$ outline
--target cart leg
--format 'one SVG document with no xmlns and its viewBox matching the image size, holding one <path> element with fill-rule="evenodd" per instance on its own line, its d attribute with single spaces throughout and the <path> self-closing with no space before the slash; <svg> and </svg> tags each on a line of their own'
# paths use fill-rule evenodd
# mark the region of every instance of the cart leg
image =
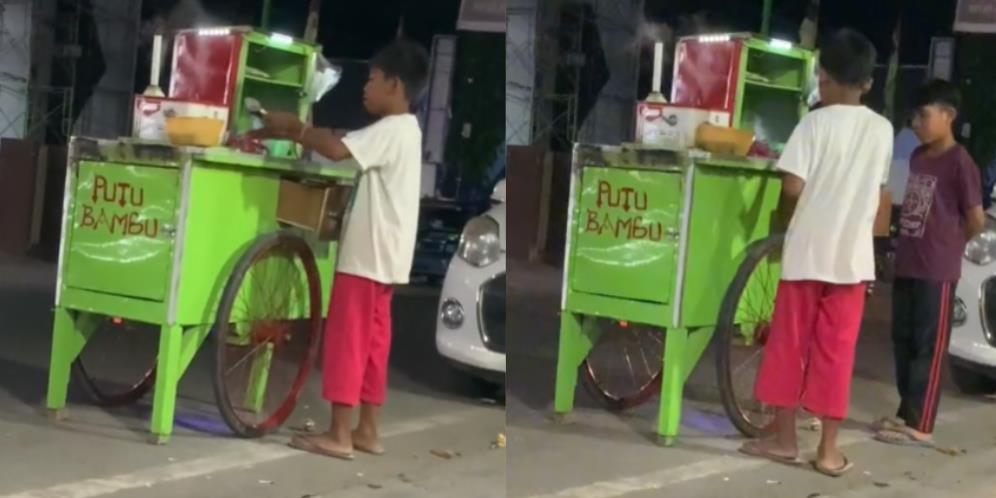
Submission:
<svg viewBox="0 0 996 498">
<path fill-rule="evenodd" d="M 555 393 L 555 413 L 558 418 L 563 418 L 573 410 L 576 387 L 579 367 L 597 339 L 600 332 L 599 327 L 583 326 L 583 321 L 581 315 L 564 311 L 561 317 L 560 338 Z"/>
<path fill-rule="evenodd" d="M 682 384 L 687 383 L 688 379 L 701 359 L 702 355 L 711 341 L 716 328 L 709 327 L 691 330 L 688 335 L 686 347 L 685 362 L 682 377 Z"/>
<path fill-rule="evenodd" d="M 168 441 L 173 429 L 177 391 L 177 387 L 181 373 L 181 366 L 183 338 L 183 328 L 176 325 L 171 326 L 165 325 L 161 327 L 152 418 L 150 428 L 153 443 L 164 444 Z"/>
<path fill-rule="evenodd" d="M 686 378 L 686 370 L 690 371 L 691 367 L 685 364 L 689 359 L 686 354 L 686 347 L 688 343 L 688 329 L 676 328 L 666 330 L 664 358 L 664 365 L 658 425 L 658 434 L 662 443 L 667 446 L 673 444 L 677 436 L 680 425 L 682 404 L 683 389 Z"/>
<path fill-rule="evenodd" d="M 253 363 L 251 367 L 250 380 L 248 384 L 244 403 L 245 407 L 255 413 L 261 413 L 265 400 L 266 389 L 273 356 L 274 347 L 272 343 L 268 343 L 265 350 L 262 353 Z"/>
<path fill-rule="evenodd" d="M 60 307 L 55 309 L 54 315 L 53 340 L 46 405 L 53 420 L 62 420 L 65 416 L 65 408 L 72 364 L 81 351 L 92 332 L 92 328 L 86 327 L 84 323 L 78 323 L 67 309 Z"/>
</svg>

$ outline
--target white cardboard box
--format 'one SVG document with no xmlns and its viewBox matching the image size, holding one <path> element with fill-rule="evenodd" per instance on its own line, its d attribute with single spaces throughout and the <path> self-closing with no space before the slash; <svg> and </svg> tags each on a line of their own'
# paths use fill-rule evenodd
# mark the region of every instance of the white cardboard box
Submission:
<svg viewBox="0 0 996 498">
<path fill-rule="evenodd" d="M 723 111 L 704 109 L 660 103 L 639 102 L 637 108 L 636 133 L 636 142 L 651 145 L 656 145 L 666 148 L 680 150 L 694 147 L 696 130 L 700 124 L 707 123 L 717 126 L 730 127 L 730 113 Z"/>
</svg>

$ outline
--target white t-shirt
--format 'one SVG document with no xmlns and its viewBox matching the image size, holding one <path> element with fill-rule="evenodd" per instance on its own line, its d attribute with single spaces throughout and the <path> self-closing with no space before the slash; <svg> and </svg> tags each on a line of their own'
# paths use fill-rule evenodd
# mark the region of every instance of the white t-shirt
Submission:
<svg viewBox="0 0 996 498">
<path fill-rule="evenodd" d="M 835 105 L 813 111 L 805 116 L 793 132 L 777 165 L 778 169 L 802 178 L 805 185 L 787 232 L 783 257 L 782 279 L 791 281 L 810 280 L 839 284 L 853 284 L 875 280 L 873 244 L 873 226 L 880 198 L 880 189 L 887 181 L 893 146 L 893 129 L 890 122 L 866 107 Z"/>
<path fill-rule="evenodd" d="M 362 170 L 352 206 L 345 223 L 345 229 L 340 244 L 337 271 L 369 279 L 384 284 L 404 284 L 408 282 L 413 260 L 418 218 L 421 175 L 422 136 L 416 116 L 410 114 L 385 117 L 365 128 L 347 134 L 342 140 Z"/>
</svg>

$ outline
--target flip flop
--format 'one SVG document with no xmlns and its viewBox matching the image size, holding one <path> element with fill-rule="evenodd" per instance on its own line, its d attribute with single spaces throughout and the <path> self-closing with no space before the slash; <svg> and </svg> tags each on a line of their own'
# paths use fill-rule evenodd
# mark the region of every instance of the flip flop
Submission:
<svg viewBox="0 0 996 498">
<path fill-rule="evenodd" d="M 841 467 L 834 469 L 822 466 L 816 459 L 810 462 L 814 469 L 818 472 L 827 476 L 836 478 L 842 476 L 853 468 L 853 463 L 844 455 L 844 462 Z"/>
<path fill-rule="evenodd" d="M 909 446 L 927 448 L 934 448 L 935 444 L 933 440 L 920 440 L 905 431 L 897 430 L 884 429 L 877 431 L 873 439 L 886 443 L 901 446 Z"/>
<path fill-rule="evenodd" d="M 871 430 L 875 432 L 886 430 L 899 430 L 906 427 L 905 421 L 896 417 L 881 417 L 873 422 L 870 426 Z"/>
<path fill-rule="evenodd" d="M 328 449 L 314 443 L 310 437 L 294 436 L 288 444 L 289 447 L 310 453 L 318 455 L 350 461 L 354 459 L 353 452 L 341 452 Z"/>
<path fill-rule="evenodd" d="M 791 466 L 800 466 L 803 462 L 797 455 L 792 457 L 775 454 L 761 447 L 759 440 L 752 440 L 744 443 L 738 450 L 739 452 L 750 456 L 768 459 L 774 462 Z"/>
<path fill-rule="evenodd" d="M 381 447 L 379 448 L 375 447 L 371 447 L 361 444 L 354 443 L 353 446 L 355 450 L 365 453 L 378 456 L 384 454 L 385 450 Z"/>
</svg>

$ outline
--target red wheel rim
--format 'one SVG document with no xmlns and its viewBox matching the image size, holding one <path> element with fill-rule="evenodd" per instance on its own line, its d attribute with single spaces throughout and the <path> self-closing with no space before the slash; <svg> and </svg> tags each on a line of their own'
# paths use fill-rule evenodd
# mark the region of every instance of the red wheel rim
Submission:
<svg viewBox="0 0 996 498">
<path fill-rule="evenodd" d="M 582 372 L 594 395 L 611 410 L 625 410 L 642 404 L 659 392 L 663 363 L 664 333 L 662 329 L 645 325 L 601 319 L 588 318 L 595 321 L 592 326 L 601 327 L 601 335 L 583 363 Z"/>
<path fill-rule="evenodd" d="M 75 375 L 94 402 L 100 406 L 113 407 L 136 403 L 154 386 L 160 326 L 135 322 L 123 322 L 117 319 L 101 318 L 88 342 L 73 364 Z"/>
<path fill-rule="evenodd" d="M 764 347 L 770 338 L 772 318 L 780 273 L 779 253 L 768 255 L 757 264 L 746 283 L 739 302 L 736 315 L 737 332 L 730 345 L 730 374 L 737 405 L 744 419 L 760 431 L 773 421 L 773 408 L 758 401 L 754 394 L 757 375 L 761 362 Z"/>
<path fill-rule="evenodd" d="M 293 412 L 307 379 L 316 355 L 321 331 L 321 295 L 317 271 L 311 251 L 302 240 L 285 236 L 254 257 L 239 280 L 227 318 L 218 324 L 219 352 L 218 374 L 231 415 L 235 420 L 229 421 L 235 431 L 244 436 L 258 436 L 278 428 Z"/>
</svg>

